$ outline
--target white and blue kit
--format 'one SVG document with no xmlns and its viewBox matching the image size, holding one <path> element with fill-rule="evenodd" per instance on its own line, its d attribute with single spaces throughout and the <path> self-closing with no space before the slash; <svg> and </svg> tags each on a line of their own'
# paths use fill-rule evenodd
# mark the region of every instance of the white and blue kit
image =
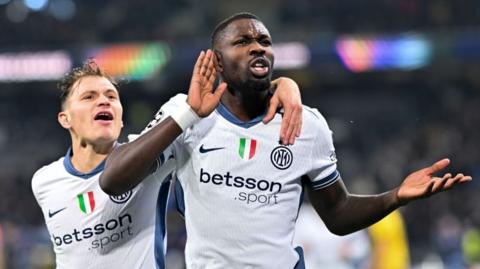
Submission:
<svg viewBox="0 0 480 269">
<path fill-rule="evenodd" d="M 89 173 L 81 173 L 74 168 L 71 162 L 71 148 L 66 155 L 58 160 L 38 170 L 34 175 L 32 181 L 32 189 L 36 199 L 42 210 L 56 256 L 56 267 L 69 269 L 104 268 L 126 268 L 165 269 L 166 242 L 165 237 L 165 218 L 170 182 L 170 173 L 174 167 L 172 162 L 161 158 L 162 163 L 161 168 L 149 176 L 133 189 L 119 196 L 109 196 L 102 191 L 99 185 L 99 177 L 104 168 L 104 162 Z"/>
<path fill-rule="evenodd" d="M 163 154 L 174 157 L 176 164 L 176 176 L 178 180 L 176 188 L 179 205 L 185 217 L 187 233 L 187 242 L 185 251 L 187 268 L 191 269 L 204 268 L 237 268 L 241 269 L 254 268 L 271 268 L 282 269 L 303 268 L 303 260 L 293 244 L 294 229 L 303 193 L 303 183 L 309 184 L 315 189 L 327 188 L 339 179 L 331 132 L 325 120 L 317 110 L 304 107 L 302 132 L 293 146 L 284 146 L 278 143 L 282 117 L 279 113 L 268 125 L 263 124 L 260 117 L 247 123 L 241 122 L 221 104 L 218 108 L 208 116 L 185 130 L 182 134 Z M 162 107 L 159 114 L 175 110 L 176 102 L 185 102 L 186 96 L 178 95 Z M 155 125 L 155 119 L 149 126 Z"/>
</svg>

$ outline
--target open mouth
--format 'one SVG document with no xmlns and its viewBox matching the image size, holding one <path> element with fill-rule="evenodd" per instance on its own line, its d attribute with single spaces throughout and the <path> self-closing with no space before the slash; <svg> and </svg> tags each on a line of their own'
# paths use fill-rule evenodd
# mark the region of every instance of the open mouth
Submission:
<svg viewBox="0 0 480 269">
<path fill-rule="evenodd" d="M 267 76 L 269 74 L 270 66 L 269 62 L 267 59 L 263 58 L 256 58 L 251 62 L 250 66 L 250 70 L 254 76 L 255 77 L 259 78 L 263 78 Z"/>
<path fill-rule="evenodd" d="M 111 121 L 113 120 L 113 116 L 112 113 L 104 111 L 96 114 L 94 118 L 95 121 Z"/>
</svg>

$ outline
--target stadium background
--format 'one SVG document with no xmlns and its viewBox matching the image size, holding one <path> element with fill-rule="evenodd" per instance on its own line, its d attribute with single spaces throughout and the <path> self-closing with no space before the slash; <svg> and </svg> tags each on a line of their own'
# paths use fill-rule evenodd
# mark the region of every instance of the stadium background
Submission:
<svg viewBox="0 0 480 269">
<path fill-rule="evenodd" d="M 53 262 L 48 235 L 45 229 L 42 215 L 31 193 L 30 180 L 35 170 L 63 155 L 70 141 L 68 133 L 55 121 L 59 106 L 55 80 L 70 68 L 79 65 L 88 57 L 95 57 L 110 73 L 126 79 L 120 89 L 124 111 L 125 127 L 120 141 L 125 141 L 126 134 L 140 131 L 157 109 L 171 96 L 187 89 L 194 59 L 200 49 L 208 48 L 210 32 L 221 19 L 240 11 L 251 11 L 262 18 L 272 34 L 276 56 L 275 77 L 282 75 L 292 77 L 300 84 L 304 103 L 317 108 L 324 114 L 333 130 L 340 170 L 350 190 L 362 193 L 378 192 L 397 186 L 409 172 L 444 157 L 452 158 L 451 171 L 464 171 L 474 177 L 474 181 L 453 191 L 411 204 L 401 210 L 406 222 L 413 268 L 463 268 L 480 261 L 480 205 L 479 201 L 480 151 L 480 1 L 415 0 L 323 1 L 304 0 L 226 1 L 215 0 L 113 1 L 45 0 L 0 0 L 0 252 L 0 268 L 48 268 Z M 169 263 L 172 268 L 181 268 L 185 235 L 181 220 L 172 212 L 169 216 Z"/>
</svg>

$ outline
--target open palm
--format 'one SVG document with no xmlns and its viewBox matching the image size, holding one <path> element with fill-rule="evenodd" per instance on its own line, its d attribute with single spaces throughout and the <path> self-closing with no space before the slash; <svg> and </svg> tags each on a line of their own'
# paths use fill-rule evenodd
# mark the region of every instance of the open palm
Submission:
<svg viewBox="0 0 480 269">
<path fill-rule="evenodd" d="M 412 200 L 429 196 L 439 192 L 447 190 L 458 184 L 473 180 L 470 176 L 466 176 L 460 173 L 454 177 L 449 172 L 440 178 L 433 175 L 442 170 L 448 166 L 450 162 L 449 159 L 444 159 L 437 162 L 431 166 L 417 171 L 409 175 L 403 182 L 399 188 L 397 194 L 401 204 L 405 204 Z"/>
<path fill-rule="evenodd" d="M 198 57 L 194 68 L 188 94 L 187 102 L 199 117 L 206 117 L 218 106 L 221 96 L 225 91 L 227 86 L 226 83 L 220 83 L 214 91 L 213 87 L 216 77 L 216 72 L 213 60 L 214 54 L 210 49 L 205 53 L 203 50 Z"/>
</svg>

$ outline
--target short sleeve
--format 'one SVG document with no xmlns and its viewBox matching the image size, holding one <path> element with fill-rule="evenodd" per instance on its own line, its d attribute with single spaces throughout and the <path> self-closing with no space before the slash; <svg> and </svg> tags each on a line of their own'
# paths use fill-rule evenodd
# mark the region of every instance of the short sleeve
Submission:
<svg viewBox="0 0 480 269">
<path fill-rule="evenodd" d="M 130 142 L 134 141 L 149 131 L 171 115 L 175 110 L 179 108 L 181 104 L 186 102 L 187 96 L 184 94 L 178 94 L 173 97 L 158 110 L 154 117 L 143 130 L 140 134 L 128 134 L 128 141 Z M 177 139 L 169 146 L 158 156 L 156 160 L 157 164 L 156 166 L 155 173 L 158 172 L 158 169 L 163 166 L 171 166 L 166 163 L 170 163 L 175 160 L 174 148 L 173 144 L 179 139 Z"/>
<path fill-rule="evenodd" d="M 337 160 L 333 143 L 332 132 L 323 116 L 316 110 L 312 109 L 314 115 L 316 132 L 311 154 L 311 167 L 307 175 L 310 180 L 311 187 L 316 190 L 328 187 L 341 178 L 336 166 Z"/>
<path fill-rule="evenodd" d="M 153 128 L 175 112 L 177 110 L 186 102 L 187 96 L 188 95 L 182 94 L 178 94 L 173 97 L 158 110 L 154 117 L 144 129 L 141 133 L 140 135 L 141 135 L 147 132 Z"/>
</svg>

